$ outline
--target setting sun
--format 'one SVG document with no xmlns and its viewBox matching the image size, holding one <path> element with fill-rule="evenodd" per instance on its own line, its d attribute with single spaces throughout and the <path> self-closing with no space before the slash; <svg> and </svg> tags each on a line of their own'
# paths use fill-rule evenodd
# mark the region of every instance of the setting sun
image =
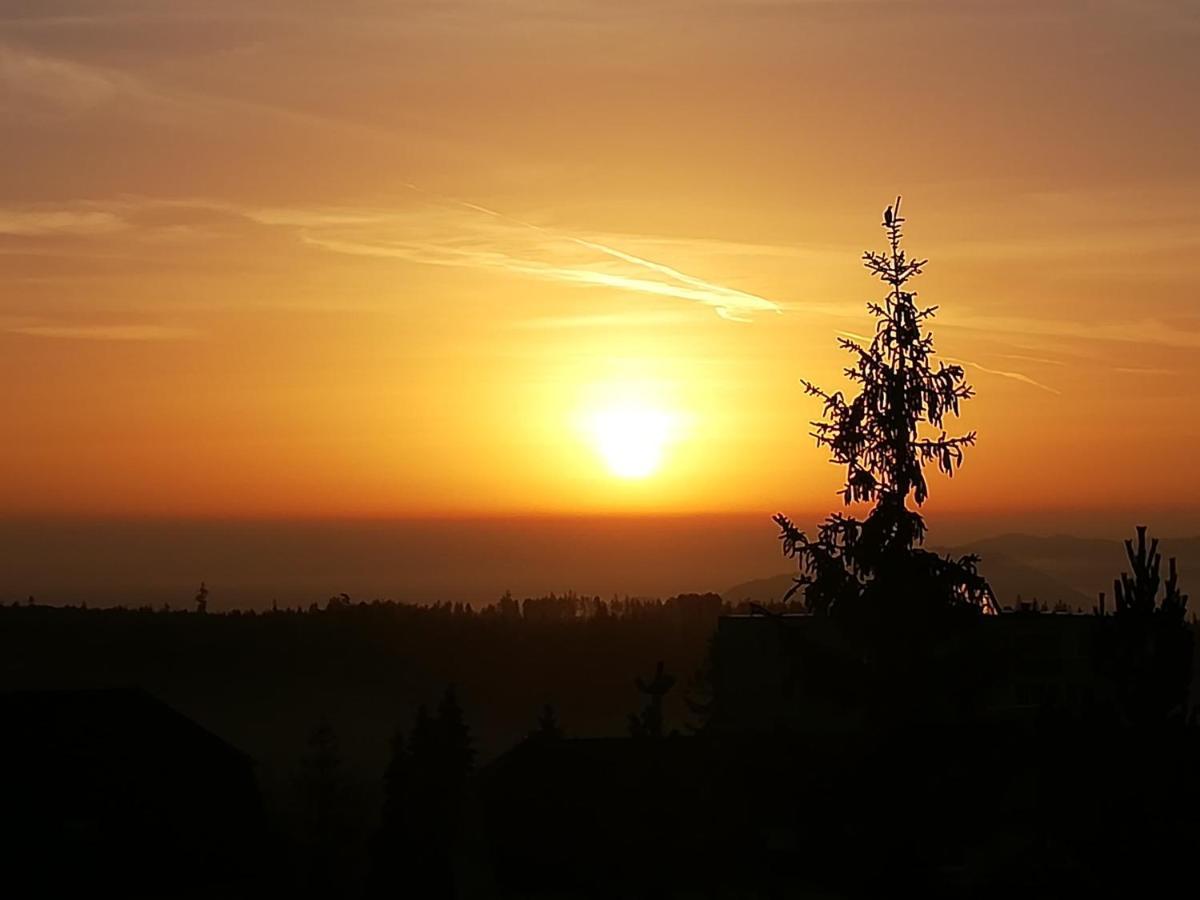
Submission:
<svg viewBox="0 0 1200 900">
<path fill-rule="evenodd" d="M 675 418 L 662 410 L 631 406 L 612 408 L 596 412 L 590 417 L 590 429 L 597 451 L 612 474 L 620 478 L 639 479 L 654 474 L 661 466 L 665 448 L 674 432 Z"/>
</svg>

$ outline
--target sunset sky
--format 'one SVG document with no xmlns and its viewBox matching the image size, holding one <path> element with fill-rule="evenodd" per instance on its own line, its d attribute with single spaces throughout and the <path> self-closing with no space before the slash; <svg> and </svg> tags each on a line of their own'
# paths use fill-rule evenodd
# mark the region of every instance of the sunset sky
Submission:
<svg viewBox="0 0 1200 900">
<path fill-rule="evenodd" d="M 864 303 L 880 295 L 858 258 L 881 243 L 880 212 L 903 192 L 910 250 L 931 259 L 919 296 L 942 307 L 934 326 L 939 353 L 964 365 L 978 392 L 958 426 L 979 430 L 979 443 L 952 484 L 934 480 L 931 507 L 956 514 L 1007 515 L 1023 510 L 1200 509 L 1200 288 L 1200 5 L 1186 1 L 803 0 L 0 0 L 0 372 L 4 385 L 0 512 L 7 516 L 343 517 L 726 512 L 831 509 L 840 475 L 806 434 L 819 409 L 798 379 L 841 387 L 838 333 L 870 333 Z"/>
</svg>

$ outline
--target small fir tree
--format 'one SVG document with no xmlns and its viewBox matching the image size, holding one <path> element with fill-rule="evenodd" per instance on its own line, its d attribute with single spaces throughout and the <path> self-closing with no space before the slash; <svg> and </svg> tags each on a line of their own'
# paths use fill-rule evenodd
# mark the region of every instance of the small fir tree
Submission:
<svg viewBox="0 0 1200 900">
<path fill-rule="evenodd" d="M 552 704 L 546 702 L 537 720 L 536 727 L 530 736 L 533 740 L 544 742 L 553 742 L 563 738 L 563 731 L 559 722 L 556 710 Z"/>
<path fill-rule="evenodd" d="M 1161 574 L 1162 559 L 1157 538 L 1147 543 L 1147 527 L 1139 525 L 1136 529 L 1137 543 L 1126 539 L 1125 547 L 1130 569 L 1114 581 L 1115 610 L 1112 615 L 1101 619 L 1105 665 L 1114 683 L 1121 717 L 1128 723 L 1139 725 L 1160 725 L 1168 722 L 1183 723 L 1189 711 L 1194 649 L 1194 639 L 1186 620 L 1188 598 L 1180 588 L 1175 557 L 1169 559 L 1167 579 L 1163 580 Z"/>
</svg>

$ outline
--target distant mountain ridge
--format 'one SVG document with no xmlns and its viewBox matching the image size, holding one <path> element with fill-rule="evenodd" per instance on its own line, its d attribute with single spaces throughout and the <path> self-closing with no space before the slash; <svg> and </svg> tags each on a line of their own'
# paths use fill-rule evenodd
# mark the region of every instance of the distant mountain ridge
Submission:
<svg viewBox="0 0 1200 900">
<path fill-rule="evenodd" d="M 951 547 L 929 547 L 937 553 L 959 556 L 973 553 L 980 557 L 979 571 L 989 580 L 1001 606 L 1014 606 L 1019 600 L 1036 600 L 1049 606 L 1062 603 L 1075 610 L 1088 611 L 1096 604 L 1098 592 L 1103 591 L 1111 598 L 1113 580 L 1129 568 L 1122 540 L 1083 538 L 1067 535 L 1042 536 L 1019 533 L 1008 533 Z M 1176 557 L 1183 590 L 1200 600 L 1200 536 L 1187 538 L 1164 538 L 1160 540 L 1164 577 L 1168 558 Z M 735 603 L 746 601 L 762 603 L 780 599 L 793 584 L 794 572 L 787 572 L 733 585 L 721 593 L 727 601 Z"/>
</svg>

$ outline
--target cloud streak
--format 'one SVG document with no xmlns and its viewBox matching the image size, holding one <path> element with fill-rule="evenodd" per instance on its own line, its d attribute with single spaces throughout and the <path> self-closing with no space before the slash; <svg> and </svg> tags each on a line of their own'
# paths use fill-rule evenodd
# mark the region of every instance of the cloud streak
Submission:
<svg viewBox="0 0 1200 900">
<path fill-rule="evenodd" d="M 61 243 L 61 238 L 88 238 L 110 248 L 159 248 L 168 237 L 177 248 L 189 237 L 199 241 L 251 239 L 245 228 L 275 231 L 280 238 L 338 255 L 393 259 L 421 265 L 501 272 L 524 278 L 679 300 L 708 307 L 725 319 L 744 322 L 761 313 L 781 314 L 783 306 L 765 297 L 706 278 L 655 257 L 666 253 L 685 259 L 744 258 L 784 253 L 781 247 L 629 234 L 617 236 L 573 233 L 524 221 L 476 204 L 439 198 L 422 191 L 430 202 L 389 207 L 323 206 L 256 206 L 209 199 L 164 199 L 125 197 L 106 202 L 89 201 L 52 207 L 0 207 L 0 236 L 23 238 L 20 253 L 46 252 L 80 256 L 78 243 Z"/>
<path fill-rule="evenodd" d="M 780 304 L 756 294 L 713 281 L 596 238 L 522 220 L 481 205 L 439 195 L 413 185 L 405 186 L 429 200 L 432 208 L 422 211 L 349 210 L 345 209 L 241 209 L 243 215 L 261 224 L 296 229 L 302 242 L 332 253 L 398 259 L 418 264 L 503 271 L 523 277 L 683 300 L 711 307 L 723 319 L 747 323 L 754 314 L 783 312 Z"/>
<path fill-rule="evenodd" d="M 27 323 L 23 324 L 12 324 L 0 327 L 6 333 L 38 338 L 96 341 L 137 342 L 177 341 L 195 339 L 199 335 L 195 330 L 188 328 L 150 324 L 89 324 L 67 323 Z"/>
<path fill-rule="evenodd" d="M 1061 391 L 1037 381 L 1024 373 L 1005 370 L 994 369 L 973 361 L 951 356 L 943 356 L 942 359 L 972 368 L 984 373 L 1017 381 L 1055 395 L 1061 395 Z"/>
<path fill-rule="evenodd" d="M 600 328 L 611 329 L 680 326 L 692 320 L 689 314 L 678 311 L 664 311 L 628 313 L 601 313 L 589 315 L 548 316 L 530 318 L 517 323 L 516 327 L 524 330 L 555 331 Z"/>
<path fill-rule="evenodd" d="M 46 209 L 0 209 L 0 235 L 20 237 L 75 236 L 106 234 L 126 229 L 126 223 L 118 216 L 108 212 L 99 211 Z"/>
<path fill-rule="evenodd" d="M 957 357 L 941 355 L 940 358 L 948 362 L 970 367 L 984 373 L 1014 380 L 1059 396 L 1061 391 L 1037 381 L 1024 373 L 1013 371 L 994 369 L 973 361 Z M 870 343 L 872 338 L 855 332 L 840 330 L 836 334 L 864 344 Z"/>
<path fill-rule="evenodd" d="M 967 311 L 952 321 L 948 320 L 940 326 L 983 333 L 993 340 L 1007 336 L 1026 338 L 1032 335 L 1062 339 L 1126 343 L 1181 349 L 1200 349 L 1200 334 L 1175 327 L 1159 318 L 1130 319 L 1113 321 L 1054 319 L 1018 316 L 996 316 L 977 314 Z"/>
<path fill-rule="evenodd" d="M 0 44 L 0 101 L 7 101 L 6 106 L 17 98 L 52 108 L 71 110 L 89 109 L 111 102 L 127 88 L 125 80 L 94 68 L 70 61 L 23 51 Z"/>
<path fill-rule="evenodd" d="M 589 268 L 536 268 L 536 274 L 561 281 L 594 285 L 689 300 L 713 307 L 720 317 L 733 321 L 748 322 L 753 313 L 782 312 L 779 304 L 760 296 L 723 285 L 683 272 L 676 268 L 591 239 L 519 219 L 481 205 L 432 193 L 416 185 L 407 184 L 410 189 L 445 204 L 451 204 L 536 233 L 554 240 L 562 240 L 661 277 L 656 279 L 604 272 Z M 513 270 L 534 274 L 527 265 L 518 265 Z"/>
</svg>

